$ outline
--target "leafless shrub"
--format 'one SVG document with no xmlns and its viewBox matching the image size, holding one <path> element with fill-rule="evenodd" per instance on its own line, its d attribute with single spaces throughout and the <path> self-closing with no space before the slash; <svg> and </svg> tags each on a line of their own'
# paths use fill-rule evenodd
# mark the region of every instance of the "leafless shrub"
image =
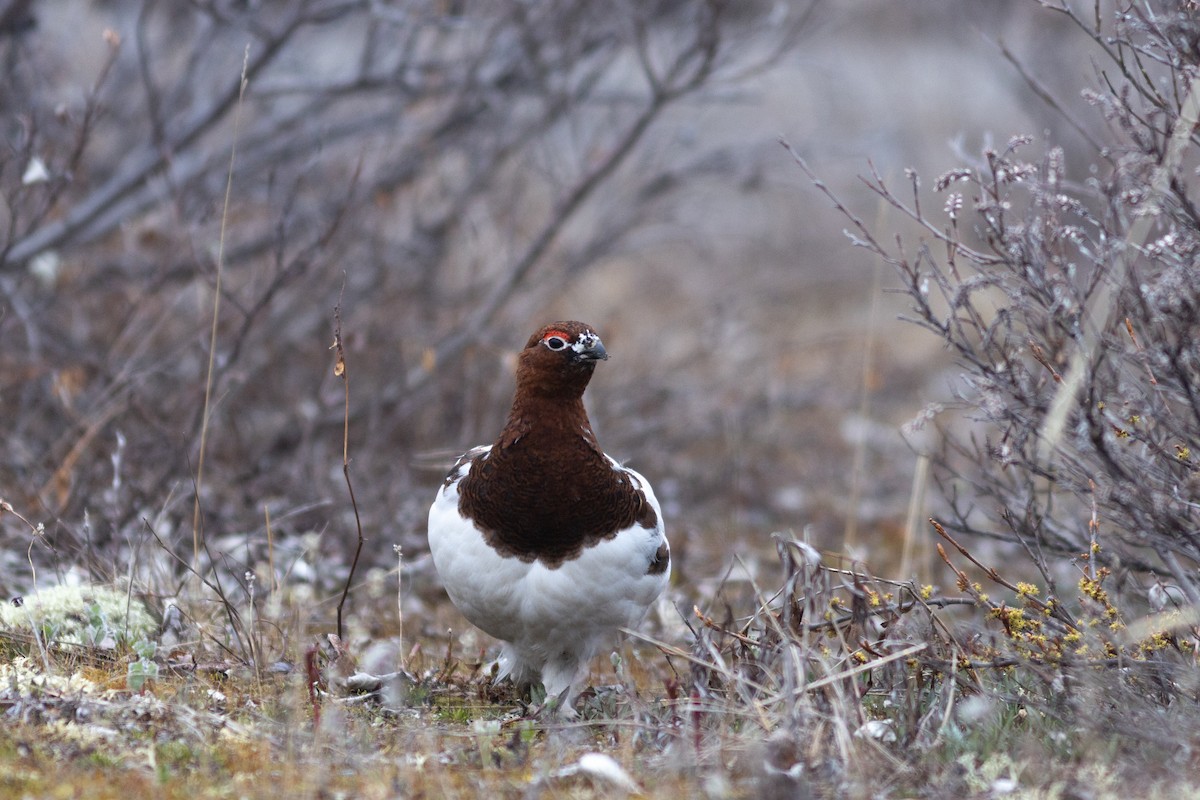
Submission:
<svg viewBox="0 0 1200 800">
<path fill-rule="evenodd" d="M 1039 156 L 1030 156 L 1031 138 L 1015 137 L 1002 148 L 987 148 L 979 161 L 949 171 L 933 184 L 945 201 L 922 207 L 920 183 L 913 174 L 910 197 L 871 174 L 869 188 L 920 226 L 921 244 L 884 243 L 854 216 L 855 240 L 895 266 L 913 306 L 912 320 L 944 339 L 965 367 L 959 400 L 983 426 L 948 433 L 941 462 L 952 530 L 1022 543 L 1052 587 L 1057 573 L 1047 568 L 1049 558 L 1095 556 L 1111 568 L 1169 575 L 1192 601 L 1200 599 L 1194 568 L 1200 560 L 1200 539 L 1196 535 L 1196 460 L 1191 448 L 1200 433 L 1200 381 L 1194 341 L 1200 317 L 1194 282 L 1200 245 L 1200 219 L 1194 199 L 1196 148 L 1192 102 L 1197 102 L 1195 57 L 1184 45 L 1200 30 L 1185 4 L 1160 3 L 1144 10 L 1120 13 L 1112 37 L 1078 18 L 1112 60 L 1124 82 L 1088 94 L 1110 124 L 1112 142 L 1099 155 L 1104 169 L 1082 183 L 1071 178 L 1064 153 L 1051 145 Z M 1060 395 L 1070 400 L 1061 436 L 1056 433 L 1052 411 Z M 1083 377 L 1077 385 L 1069 383 L 1073 370 Z"/>
<path fill-rule="evenodd" d="M 1200 213 L 1197 209 L 1200 97 L 1199 23 L 1194 4 L 1168 1 L 1120 6 L 1113 22 L 1082 16 L 1069 4 L 1047 6 L 1075 22 L 1099 50 L 1101 83 L 1083 94 L 1107 125 L 1105 136 L 1078 119 L 1071 122 L 1098 143 L 1091 175 L 1074 179 L 1070 156 L 1051 142 L 1038 150 L 1031 136 L 1018 136 L 934 180 L 932 200 L 915 171 L 902 189 L 872 171 L 864 185 L 916 226 L 918 241 L 886 240 L 831 193 L 797 154 L 801 166 L 851 222 L 850 238 L 894 267 L 913 309 L 909 319 L 942 339 L 962 368 L 957 400 L 965 420 L 940 416 L 942 443 L 932 454 L 944 504 L 934 527 L 942 537 L 941 554 L 960 589 L 987 612 L 988 632 L 959 640 L 960 671 L 977 676 L 984 665 L 1018 667 L 1014 684 L 995 679 L 976 684 L 975 690 L 1035 709 L 1047 720 L 1107 738 L 1125 733 L 1124 745 L 1182 758 L 1191 737 L 1139 733 L 1187 729 L 1198 688 L 1193 676 L 1198 643 L 1200 480 L 1195 444 L 1200 438 L 1200 361 L 1196 345 L 1200 324 Z M 967 546 L 960 533 L 1001 544 Z M 999 568 L 989 565 L 985 553 L 1004 555 Z"/>
<path fill-rule="evenodd" d="M 264 505 L 279 537 L 348 527 L 336 472 L 344 412 L 329 369 L 330 311 L 345 280 L 345 343 L 361 376 L 350 412 L 351 450 L 362 479 L 359 500 L 367 530 L 419 531 L 413 504 L 414 452 L 451 439 L 441 425 L 473 426 L 481 402 L 462 387 L 488 392 L 503 369 L 489 335 L 510 314 L 523 317 L 668 205 L 688 180 L 675 163 L 631 171 L 626 165 L 649 129 L 675 102 L 716 82 L 737 82 L 789 46 L 803 9 L 724 3 L 394 3 L 354 0 L 245 4 L 206 0 L 182 5 L 131 1 L 81 7 L 78 57 L 43 46 L 37 22 L 1 29 L 3 156 L 0 160 L 0 391 L 6 399 L 0 448 L 0 485 L 13 505 L 48 518 L 46 548 L 103 574 L 149 524 L 173 548 L 189 539 L 222 206 L 243 58 L 248 79 L 232 189 L 201 508 L 214 560 L 237 558 L 236 576 L 262 556 Z M 756 38 L 752 57 L 739 43 Z M 314 578 L 337 584 L 325 569 Z"/>
</svg>

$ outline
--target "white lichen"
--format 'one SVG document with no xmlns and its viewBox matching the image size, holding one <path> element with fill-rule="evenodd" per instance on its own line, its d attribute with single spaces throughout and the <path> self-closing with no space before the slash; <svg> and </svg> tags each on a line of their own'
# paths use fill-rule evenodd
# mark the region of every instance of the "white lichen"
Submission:
<svg viewBox="0 0 1200 800">
<path fill-rule="evenodd" d="M 140 599 L 110 586 L 82 586 L 60 585 L 34 591 L 21 599 L 0 605 L 0 628 L 28 635 L 36 631 L 43 642 L 111 648 L 124 644 L 153 639 L 157 631 L 156 623 Z"/>
<path fill-rule="evenodd" d="M 85 678 L 79 673 L 64 675 L 43 672 L 35 662 L 26 657 L 18 657 L 9 662 L 0 662 L 0 699 L 11 701 L 18 698 L 49 695 L 58 697 L 65 696 L 106 696 L 104 692 L 92 681 Z"/>
</svg>

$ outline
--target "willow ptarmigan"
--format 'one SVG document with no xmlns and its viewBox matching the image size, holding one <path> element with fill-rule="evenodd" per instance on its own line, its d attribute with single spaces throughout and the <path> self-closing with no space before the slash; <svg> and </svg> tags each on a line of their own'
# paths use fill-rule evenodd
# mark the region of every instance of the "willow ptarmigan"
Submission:
<svg viewBox="0 0 1200 800">
<path fill-rule="evenodd" d="M 506 424 L 493 445 L 474 448 L 463 455 L 447 477 L 429 513 L 428 535 L 433 561 L 452 601 L 470 622 L 504 643 L 499 658 L 497 680 L 510 676 L 520 687 L 541 679 L 548 698 L 560 698 L 560 711 L 569 715 L 591 658 L 623 627 L 636 625 L 668 583 L 670 558 L 660 507 L 648 482 L 640 474 L 617 463 L 601 450 L 581 400 L 598 361 L 608 358 L 599 336 L 586 324 L 568 321 L 549 324 L 532 335 L 518 357 L 515 395 Z"/>
</svg>

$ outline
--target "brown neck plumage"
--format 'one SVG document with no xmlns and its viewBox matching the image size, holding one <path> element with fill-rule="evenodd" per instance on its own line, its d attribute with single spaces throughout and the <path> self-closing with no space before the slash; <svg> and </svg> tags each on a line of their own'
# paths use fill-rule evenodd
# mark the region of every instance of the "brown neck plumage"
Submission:
<svg viewBox="0 0 1200 800">
<path fill-rule="evenodd" d="M 534 395 L 523 395 L 519 391 L 510 410 L 506 423 L 494 445 L 495 450 L 504 450 L 535 433 L 540 446 L 547 448 L 547 456 L 552 460 L 569 455 L 574 448 L 567 447 L 572 441 L 581 437 L 588 441 L 595 456 L 603 460 L 603 455 L 592 429 L 581 397 L 563 399 Z"/>
<path fill-rule="evenodd" d="M 581 399 L 592 370 L 591 366 L 548 380 L 542 373 L 518 370 L 518 386 L 507 423 L 488 455 L 476 458 L 460 486 L 460 512 L 473 521 L 491 545 L 504 555 L 529 561 L 540 560 L 552 568 L 576 556 L 584 549 L 637 522 L 652 528 L 658 520 L 641 491 L 627 474 L 615 470 L 599 447 Z"/>
</svg>

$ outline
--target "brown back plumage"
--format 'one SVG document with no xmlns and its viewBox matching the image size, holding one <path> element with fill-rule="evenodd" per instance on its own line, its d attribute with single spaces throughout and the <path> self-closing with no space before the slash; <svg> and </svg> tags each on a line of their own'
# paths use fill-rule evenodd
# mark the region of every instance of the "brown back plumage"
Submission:
<svg viewBox="0 0 1200 800">
<path fill-rule="evenodd" d="M 506 425 L 488 454 L 475 457 L 460 485 L 459 512 L 470 519 L 499 553 L 529 561 L 539 560 L 553 568 L 578 556 L 583 550 L 634 524 L 653 529 L 658 517 L 632 476 L 616 471 L 602 452 L 591 427 L 581 398 L 598 361 L 608 357 L 591 327 L 573 320 L 546 325 L 531 337 L 518 359 L 516 392 Z"/>
</svg>

